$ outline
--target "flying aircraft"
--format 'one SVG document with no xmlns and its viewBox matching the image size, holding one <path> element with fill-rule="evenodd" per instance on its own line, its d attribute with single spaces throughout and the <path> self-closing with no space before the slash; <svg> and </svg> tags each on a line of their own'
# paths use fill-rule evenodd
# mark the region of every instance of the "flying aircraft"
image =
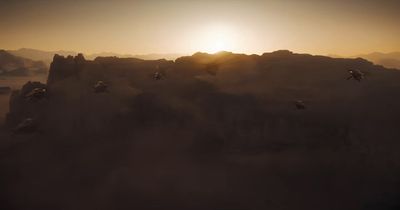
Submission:
<svg viewBox="0 0 400 210">
<path fill-rule="evenodd" d="M 158 72 L 158 71 L 154 73 L 153 78 L 155 80 L 159 80 L 164 79 L 164 74 L 160 72 Z"/>
<path fill-rule="evenodd" d="M 23 120 L 15 127 L 14 132 L 15 133 L 30 133 L 36 131 L 36 126 L 35 121 L 31 118 L 27 118 Z"/>
<path fill-rule="evenodd" d="M 95 94 L 96 93 L 106 92 L 108 87 L 108 85 L 102 81 L 100 80 L 101 81 L 97 81 L 95 85 L 93 86 Z"/>
<path fill-rule="evenodd" d="M 46 96 L 47 90 L 46 88 L 34 88 L 34 89 L 25 95 L 25 99 L 26 98 L 31 101 L 35 100 L 39 100 L 44 98 Z"/>
<path fill-rule="evenodd" d="M 306 109 L 305 103 L 301 100 L 297 100 L 296 102 L 295 100 L 295 106 L 297 110 L 302 110 Z"/>
<path fill-rule="evenodd" d="M 360 82 L 361 80 L 365 78 L 364 73 L 360 72 L 362 71 L 356 70 L 350 70 L 348 71 L 350 75 L 347 79 L 348 80 L 352 79 L 356 80 Z"/>
</svg>

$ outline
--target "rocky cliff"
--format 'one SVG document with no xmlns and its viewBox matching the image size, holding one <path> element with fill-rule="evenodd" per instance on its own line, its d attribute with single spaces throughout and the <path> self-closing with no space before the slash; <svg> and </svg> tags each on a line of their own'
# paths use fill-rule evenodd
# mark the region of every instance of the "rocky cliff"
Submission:
<svg viewBox="0 0 400 210">
<path fill-rule="evenodd" d="M 29 113 L 22 116 L 35 115 L 31 109 L 37 111 L 47 109 L 42 113 L 48 121 L 55 122 L 61 119 L 67 123 L 62 126 L 50 130 L 65 129 L 91 129 L 91 123 L 100 124 L 95 128 L 105 131 L 113 127 L 99 129 L 111 120 L 116 120 L 121 117 L 133 124 L 158 123 L 176 123 L 184 121 L 186 126 L 206 126 L 211 122 L 215 123 L 216 128 L 206 128 L 221 137 L 225 145 L 246 145 L 250 147 L 266 147 L 270 144 L 304 144 L 300 141 L 316 141 L 312 144 L 337 144 L 336 140 L 326 141 L 327 138 L 346 140 L 352 128 L 362 126 L 373 126 L 377 119 L 385 118 L 388 124 L 380 126 L 384 129 L 393 125 L 398 120 L 392 117 L 398 112 L 396 106 L 400 104 L 395 95 L 400 76 L 399 72 L 385 69 L 362 59 L 335 59 L 327 57 L 296 54 L 289 51 L 279 51 L 260 55 L 246 55 L 223 52 L 216 54 L 197 53 L 192 56 L 178 58 L 175 62 L 164 60 L 148 61 L 132 58 L 100 57 L 92 61 L 86 61 L 82 54 L 66 57 L 55 55 L 50 70 L 47 83 L 49 98 L 38 107 L 30 102 L 21 99 L 27 90 L 43 84 L 29 83 L 23 87 L 22 92 L 13 94 L 8 124 L 12 125 L 22 118 L 11 120 L 20 113 Z M 346 80 L 349 69 L 359 69 L 365 73 L 366 77 L 364 81 Z M 93 85 L 98 81 L 104 81 L 109 87 L 109 92 L 102 94 L 93 94 Z M 305 101 L 307 108 L 304 112 L 295 110 L 293 104 L 297 100 Z M 166 77 L 159 81 L 152 79 L 155 72 L 161 72 Z M 248 141 L 249 134 L 253 141 Z M 132 118 L 125 119 L 130 114 Z M 51 127 L 58 125 L 50 123 Z M 288 135 L 287 130 L 293 131 Z M 323 137 L 324 143 L 319 142 Z"/>
<path fill-rule="evenodd" d="M 362 59 L 338 59 L 280 51 L 261 55 L 247 55 L 224 52 L 214 54 L 198 53 L 172 61 L 162 60 L 148 61 L 130 58 L 100 57 L 92 61 L 85 60 L 81 55 L 74 57 L 54 56 L 47 84 L 29 83 L 11 97 L 11 110 L 7 120 L 10 130 L 25 118 L 35 119 L 39 132 L 16 134 L 10 138 L 21 143 L 15 147 L 2 166 L 16 172 L 3 179 L 7 186 L 3 189 L 12 201 L 25 200 L 11 203 L 19 209 L 42 206 L 45 202 L 38 198 L 54 201 L 53 209 L 60 207 L 83 207 L 91 209 L 114 209 L 118 208 L 145 209 L 254 209 L 329 209 L 324 205 L 335 203 L 335 209 L 361 209 L 380 202 L 396 202 L 400 164 L 399 149 L 400 100 L 398 96 L 400 72 L 383 68 Z M 48 97 L 42 100 L 28 101 L 24 99 L 25 92 L 41 86 L 48 88 Z M 362 72 L 366 78 L 360 81 L 348 79 L 350 69 Z M 100 81 L 108 86 L 106 91 L 94 91 L 93 86 Z M 306 109 L 297 109 L 295 105 L 301 99 Z M 28 190 L 19 183 L 36 183 Z M 26 192 L 23 197 L 12 193 L 19 189 Z M 386 201 L 385 192 L 395 197 Z M 15 160 L 14 166 L 7 165 L 9 160 Z M 43 189 L 38 196 L 37 187 Z M 156 205 L 150 208 L 149 203 Z"/>
</svg>

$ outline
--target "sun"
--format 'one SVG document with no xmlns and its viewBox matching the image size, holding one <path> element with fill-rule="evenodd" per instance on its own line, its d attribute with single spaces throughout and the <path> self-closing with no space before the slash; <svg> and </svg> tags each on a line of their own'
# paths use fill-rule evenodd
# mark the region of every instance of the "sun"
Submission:
<svg viewBox="0 0 400 210">
<path fill-rule="evenodd" d="M 215 53 L 221 51 L 229 51 L 231 47 L 231 43 L 229 34 L 226 33 L 226 31 L 220 29 L 218 30 L 213 29 L 215 30 L 211 30 L 207 32 L 209 33 L 204 37 L 205 39 L 205 43 L 204 47 L 206 52 L 213 53 Z"/>
<path fill-rule="evenodd" d="M 215 26 L 210 26 L 205 28 L 201 34 L 202 34 L 199 38 L 199 50 L 205 52 L 210 53 L 214 53 L 222 51 L 233 51 L 235 47 L 235 42 L 234 38 L 235 34 L 232 29 L 226 26 L 220 25 L 213 25 Z"/>
</svg>

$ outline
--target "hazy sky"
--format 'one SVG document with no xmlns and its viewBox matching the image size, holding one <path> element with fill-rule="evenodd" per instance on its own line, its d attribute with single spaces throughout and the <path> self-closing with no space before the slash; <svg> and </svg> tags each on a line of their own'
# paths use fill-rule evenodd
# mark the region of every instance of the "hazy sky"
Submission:
<svg viewBox="0 0 400 210">
<path fill-rule="evenodd" d="M 71 50 L 89 53 L 109 51 L 120 53 L 142 54 L 149 53 L 192 53 L 198 51 L 214 52 L 220 50 L 248 53 L 259 53 L 282 49 L 317 54 L 335 54 L 348 55 L 378 51 L 385 52 L 400 51 L 400 0 L 334 0 L 330 1 L 316 0 L 161 0 L 84 0 L 80 1 L 44 0 L 0 0 L 0 48 L 15 49 L 23 47 L 47 50 Z"/>
</svg>

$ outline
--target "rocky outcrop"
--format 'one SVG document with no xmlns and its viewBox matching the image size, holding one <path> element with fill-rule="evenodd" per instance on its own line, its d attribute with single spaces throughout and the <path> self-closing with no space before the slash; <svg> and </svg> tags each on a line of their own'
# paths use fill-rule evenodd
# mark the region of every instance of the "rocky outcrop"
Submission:
<svg viewBox="0 0 400 210">
<path fill-rule="evenodd" d="M 79 54 L 75 57 L 71 56 L 64 57 L 57 54 L 55 54 L 53 60 L 52 64 L 51 62 L 47 83 L 48 85 L 52 85 L 53 83 L 64 79 L 70 77 L 78 77 L 80 72 L 84 66 L 86 61 L 83 55 L 84 54 Z"/>
<path fill-rule="evenodd" d="M 17 90 L 13 91 L 10 97 L 9 113 L 7 115 L 6 119 L 6 123 L 9 127 L 13 127 L 19 123 L 22 120 L 26 118 L 36 118 L 40 116 L 45 107 L 43 107 L 44 103 L 43 101 L 37 101 L 33 102 L 27 99 L 26 95 L 36 88 L 47 88 L 47 85 L 39 82 L 28 82 L 23 86 L 21 90 Z"/>
</svg>

